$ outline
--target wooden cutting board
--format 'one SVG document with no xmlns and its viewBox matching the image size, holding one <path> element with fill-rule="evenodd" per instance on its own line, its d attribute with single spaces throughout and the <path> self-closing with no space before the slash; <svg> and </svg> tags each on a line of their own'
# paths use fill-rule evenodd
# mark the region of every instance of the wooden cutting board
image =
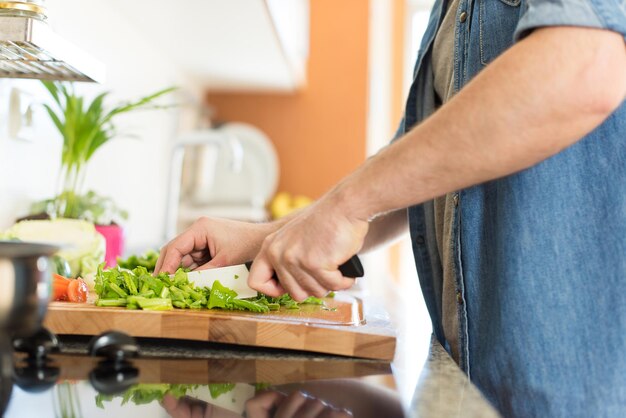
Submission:
<svg viewBox="0 0 626 418">
<path fill-rule="evenodd" d="M 364 318 L 362 300 L 348 295 L 337 295 L 337 297 L 325 299 L 326 309 L 316 305 L 303 305 L 300 310 L 283 309 L 264 314 L 215 310 L 192 310 L 148 311 L 119 308 L 97 307 L 92 304 L 77 304 L 65 302 L 51 302 L 43 325 L 56 334 L 95 335 L 111 330 L 117 330 L 138 337 L 181 339 L 308 351 L 357 357 L 389 360 L 393 359 L 395 348 L 395 337 L 392 327 L 385 318 Z"/>
</svg>

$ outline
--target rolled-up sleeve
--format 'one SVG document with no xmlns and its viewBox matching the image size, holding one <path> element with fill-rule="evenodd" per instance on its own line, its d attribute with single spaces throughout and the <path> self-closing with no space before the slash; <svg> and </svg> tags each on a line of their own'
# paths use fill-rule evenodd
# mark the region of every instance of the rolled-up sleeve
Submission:
<svg viewBox="0 0 626 418">
<path fill-rule="evenodd" d="M 532 30 L 540 27 L 555 26 L 574 26 L 612 30 L 620 33 L 626 38 L 626 0 L 527 0 L 524 5 L 524 10 L 515 31 L 514 37 L 516 41 L 524 37 Z"/>
</svg>

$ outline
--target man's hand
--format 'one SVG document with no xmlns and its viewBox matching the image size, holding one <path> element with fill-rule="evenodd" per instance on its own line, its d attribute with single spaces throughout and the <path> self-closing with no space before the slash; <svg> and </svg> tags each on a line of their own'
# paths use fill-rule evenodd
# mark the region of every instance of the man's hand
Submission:
<svg viewBox="0 0 626 418">
<path fill-rule="evenodd" d="M 337 267 L 359 252 L 368 229 L 368 222 L 353 217 L 331 192 L 313 205 L 305 209 L 281 228 L 265 238 L 259 254 L 254 260 L 248 281 L 250 287 L 270 296 L 277 297 L 288 292 L 295 300 L 302 301 L 311 295 L 322 297 L 332 290 L 342 290 L 351 286 L 355 280 L 343 277 Z M 271 278 L 275 271 L 280 283 Z"/>
<path fill-rule="evenodd" d="M 162 272 L 172 273 L 181 266 L 191 269 L 203 269 L 244 263 L 253 259 L 259 250 L 265 237 L 280 226 L 272 223 L 258 224 L 242 222 L 223 219 L 199 218 L 193 225 L 162 248 L 155 269 L 155 273 Z"/>
<path fill-rule="evenodd" d="M 288 395 L 275 391 L 265 391 L 258 394 L 253 398 L 246 402 L 246 417 L 251 418 L 346 418 L 354 416 L 349 411 L 337 409 L 325 403 L 318 399 L 303 393 L 299 391 L 295 391 Z"/>
<path fill-rule="evenodd" d="M 173 418 L 240 418 L 240 415 L 228 410 L 204 401 L 185 396 L 178 399 L 170 394 L 166 394 L 161 404 L 164 410 Z"/>
</svg>

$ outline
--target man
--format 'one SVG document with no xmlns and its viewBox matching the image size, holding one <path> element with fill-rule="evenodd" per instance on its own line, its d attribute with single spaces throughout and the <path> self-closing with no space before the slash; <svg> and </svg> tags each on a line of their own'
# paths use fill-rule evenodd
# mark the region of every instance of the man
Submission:
<svg viewBox="0 0 626 418">
<path fill-rule="evenodd" d="M 442 0 L 435 4 L 419 55 L 403 121 L 395 141 L 348 176 L 313 205 L 287 220 L 259 226 L 204 218 L 163 248 L 157 270 L 173 271 L 180 263 L 193 268 L 232 264 L 255 258 L 248 284 L 273 297 L 288 291 L 296 299 L 349 287 L 351 280 L 342 277 L 336 267 L 355 253 L 385 242 L 410 229 L 419 278 L 437 337 L 481 391 L 505 416 L 622 417 L 626 412 L 626 308 L 622 287 L 626 282 L 626 105 L 621 105 L 626 93 L 626 3 L 622 0 Z M 276 271 L 281 283 L 271 281 L 272 271 Z"/>
</svg>

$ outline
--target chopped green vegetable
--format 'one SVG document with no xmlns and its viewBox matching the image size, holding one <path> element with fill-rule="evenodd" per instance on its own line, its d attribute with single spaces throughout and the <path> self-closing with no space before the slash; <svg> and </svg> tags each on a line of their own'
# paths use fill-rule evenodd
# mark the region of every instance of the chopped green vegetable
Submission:
<svg viewBox="0 0 626 418">
<path fill-rule="evenodd" d="M 301 304 L 307 304 L 324 305 L 324 301 L 322 299 L 315 297 L 311 296 L 304 300 Z"/>
<path fill-rule="evenodd" d="M 117 266 L 130 270 L 136 269 L 134 268 L 141 266 L 145 268 L 150 272 L 154 271 L 158 257 L 159 257 L 159 253 L 153 250 L 150 250 L 140 256 L 134 255 L 129 256 L 127 259 L 117 258 Z"/>
<path fill-rule="evenodd" d="M 122 307 L 127 305 L 128 303 L 127 299 L 98 299 L 97 303 L 96 301 L 96 306 L 111 307 Z"/>
<path fill-rule="evenodd" d="M 199 389 L 202 385 L 167 384 L 138 384 L 133 386 L 124 393 L 116 395 L 97 394 L 95 398 L 95 403 L 98 408 L 104 409 L 106 402 L 110 402 L 117 398 L 121 398 L 121 406 L 131 402 L 136 405 L 143 405 L 155 402 L 162 402 L 165 395 L 171 395 L 178 399 L 189 394 L 193 397 L 193 392 Z M 208 387 L 209 392 L 212 399 L 216 399 L 224 394 L 232 392 L 236 385 L 235 383 L 212 383 L 201 387 Z M 270 386 L 265 383 L 259 383 L 255 386 L 266 388 Z"/>
<path fill-rule="evenodd" d="M 179 268 L 171 278 L 167 273 L 161 273 L 156 276 L 151 275 L 147 266 L 138 266 L 131 270 L 118 267 L 104 271 L 102 264 L 97 270 L 95 281 L 95 290 L 98 296 L 96 306 L 124 306 L 128 309 L 167 310 L 175 308 L 186 309 L 203 309 L 201 308 L 232 310 L 241 310 L 262 313 L 279 310 L 281 306 L 287 309 L 299 309 L 300 304 L 312 304 L 324 306 L 323 300 L 311 297 L 300 303 L 296 302 L 288 295 L 284 295 L 278 298 L 272 298 L 259 293 L 255 298 L 238 299 L 235 291 L 222 285 L 218 280 L 213 283 L 212 288 L 202 287 L 197 287 L 189 280 L 186 272 Z"/>
<path fill-rule="evenodd" d="M 271 384 L 264 382 L 257 382 L 259 383 L 255 383 L 255 390 L 258 392 L 264 390 L 266 390 L 271 387 Z"/>
<path fill-rule="evenodd" d="M 235 384 L 233 383 L 212 383 L 208 385 L 210 393 L 212 399 L 215 399 L 222 395 L 231 391 L 235 388 Z"/>
<path fill-rule="evenodd" d="M 126 405 L 129 401 L 136 405 L 142 405 L 151 403 L 155 401 L 161 402 L 166 394 L 170 394 L 178 398 L 183 397 L 188 391 L 196 389 L 197 385 L 181 385 L 159 384 L 139 384 L 132 387 L 122 394 L 116 395 L 96 394 L 95 401 L 97 407 L 104 409 L 104 402 L 110 402 L 116 397 L 122 397 L 121 405 Z"/>
</svg>

